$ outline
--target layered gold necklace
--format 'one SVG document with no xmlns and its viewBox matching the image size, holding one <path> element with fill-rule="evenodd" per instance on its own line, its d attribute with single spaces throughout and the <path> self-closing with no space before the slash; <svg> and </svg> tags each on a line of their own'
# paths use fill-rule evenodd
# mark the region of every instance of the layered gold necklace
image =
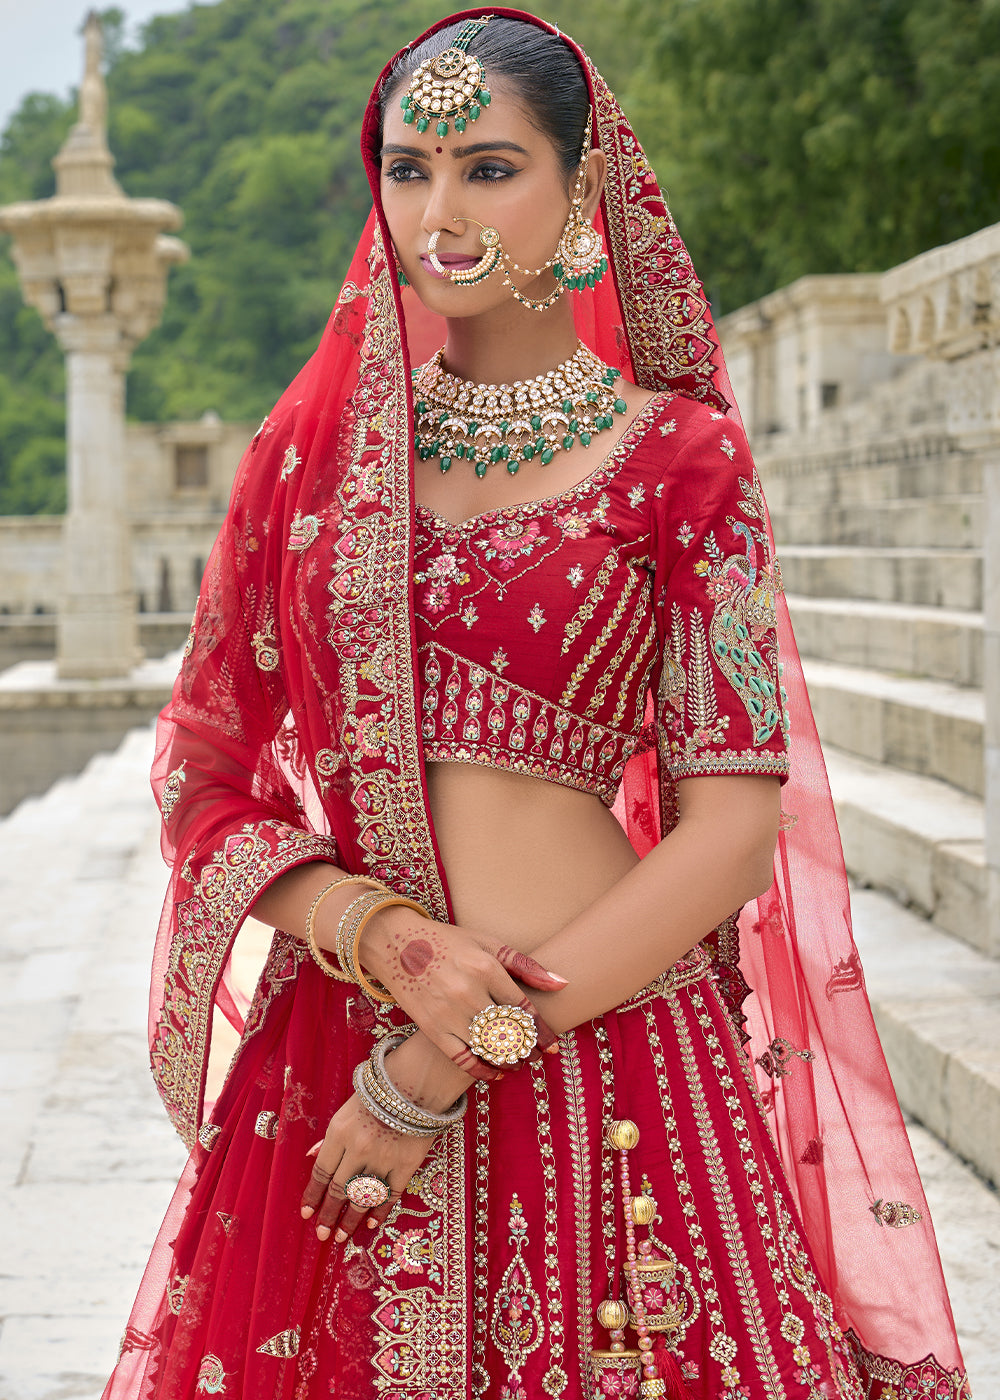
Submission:
<svg viewBox="0 0 1000 1400">
<path fill-rule="evenodd" d="M 573 356 L 542 376 L 509 384 L 482 384 L 457 378 L 442 367 L 443 348 L 414 373 L 415 420 L 414 449 L 421 461 L 439 457 L 442 472 L 448 472 L 455 460 L 465 460 L 482 479 L 491 465 L 503 462 L 512 476 L 522 464 L 537 457 L 546 466 L 558 451 L 569 451 L 577 440 L 586 447 L 598 433 L 613 427 L 615 416 L 626 414 L 627 406 L 614 387 L 622 372 L 605 364 L 580 342 Z"/>
</svg>

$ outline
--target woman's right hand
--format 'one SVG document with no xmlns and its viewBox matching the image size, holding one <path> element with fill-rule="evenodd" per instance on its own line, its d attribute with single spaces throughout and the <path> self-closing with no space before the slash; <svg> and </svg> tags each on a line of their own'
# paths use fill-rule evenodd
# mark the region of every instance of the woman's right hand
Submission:
<svg viewBox="0 0 1000 1400">
<path fill-rule="evenodd" d="M 401 906 L 389 906 L 370 919 L 364 931 L 359 953 L 362 966 L 394 995 L 400 1006 L 424 1034 L 473 1079 L 495 1079 L 502 1071 L 475 1055 L 467 1044 L 473 1017 L 491 1004 L 516 1004 L 533 1015 L 538 1035 L 538 1051 L 543 1051 L 557 1043 L 556 1033 L 544 1022 L 517 981 L 544 992 L 558 992 L 568 985 L 566 979 L 545 969 L 535 959 L 486 935 L 456 926 L 428 920 Z"/>
</svg>

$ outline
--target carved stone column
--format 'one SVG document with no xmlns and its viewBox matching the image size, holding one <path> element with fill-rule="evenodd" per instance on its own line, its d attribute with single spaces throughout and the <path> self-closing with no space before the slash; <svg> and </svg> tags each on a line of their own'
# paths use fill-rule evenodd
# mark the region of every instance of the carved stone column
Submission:
<svg viewBox="0 0 1000 1400">
<path fill-rule="evenodd" d="M 37 308 L 65 351 L 67 363 L 67 509 L 64 538 L 64 582 L 58 622 L 57 666 L 60 680 L 87 680 L 127 675 L 139 658 L 130 558 L 130 528 L 125 509 L 125 374 L 133 348 L 158 323 L 164 303 L 168 268 L 188 257 L 185 245 L 161 231 L 180 227 L 181 211 L 167 201 L 127 198 L 112 174 L 114 162 L 106 141 L 107 98 L 101 70 L 101 28 L 95 12 L 86 25 L 86 60 L 78 121 L 53 162 L 57 178 L 54 198 L 0 208 L 0 229 L 10 233 L 25 300 Z"/>
</svg>

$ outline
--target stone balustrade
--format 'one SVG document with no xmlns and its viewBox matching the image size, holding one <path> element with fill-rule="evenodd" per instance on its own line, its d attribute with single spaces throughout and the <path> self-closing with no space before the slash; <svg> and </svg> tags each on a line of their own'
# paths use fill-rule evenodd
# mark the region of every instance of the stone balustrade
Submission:
<svg viewBox="0 0 1000 1400">
<path fill-rule="evenodd" d="M 919 355 L 954 360 L 991 347 L 1000 335 L 1000 224 L 995 224 L 957 241 L 922 254 L 886 272 L 881 279 L 880 296 L 887 315 L 890 348 L 895 354 Z"/>
</svg>

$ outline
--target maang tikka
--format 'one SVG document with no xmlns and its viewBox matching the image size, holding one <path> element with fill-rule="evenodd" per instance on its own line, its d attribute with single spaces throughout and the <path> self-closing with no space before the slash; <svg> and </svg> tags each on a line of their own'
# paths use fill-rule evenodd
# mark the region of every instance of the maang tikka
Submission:
<svg viewBox="0 0 1000 1400">
<path fill-rule="evenodd" d="M 404 124 L 416 126 L 416 130 L 422 134 L 428 130 L 432 121 L 436 121 L 436 135 L 443 138 L 449 133 L 449 121 L 453 121 L 456 133 L 465 132 L 468 122 L 475 122 L 491 101 L 491 94 L 486 85 L 486 72 L 479 60 L 467 52 L 469 44 L 483 31 L 491 16 L 465 22 L 453 45 L 432 59 L 426 60 L 418 66 L 401 101 Z"/>
</svg>

